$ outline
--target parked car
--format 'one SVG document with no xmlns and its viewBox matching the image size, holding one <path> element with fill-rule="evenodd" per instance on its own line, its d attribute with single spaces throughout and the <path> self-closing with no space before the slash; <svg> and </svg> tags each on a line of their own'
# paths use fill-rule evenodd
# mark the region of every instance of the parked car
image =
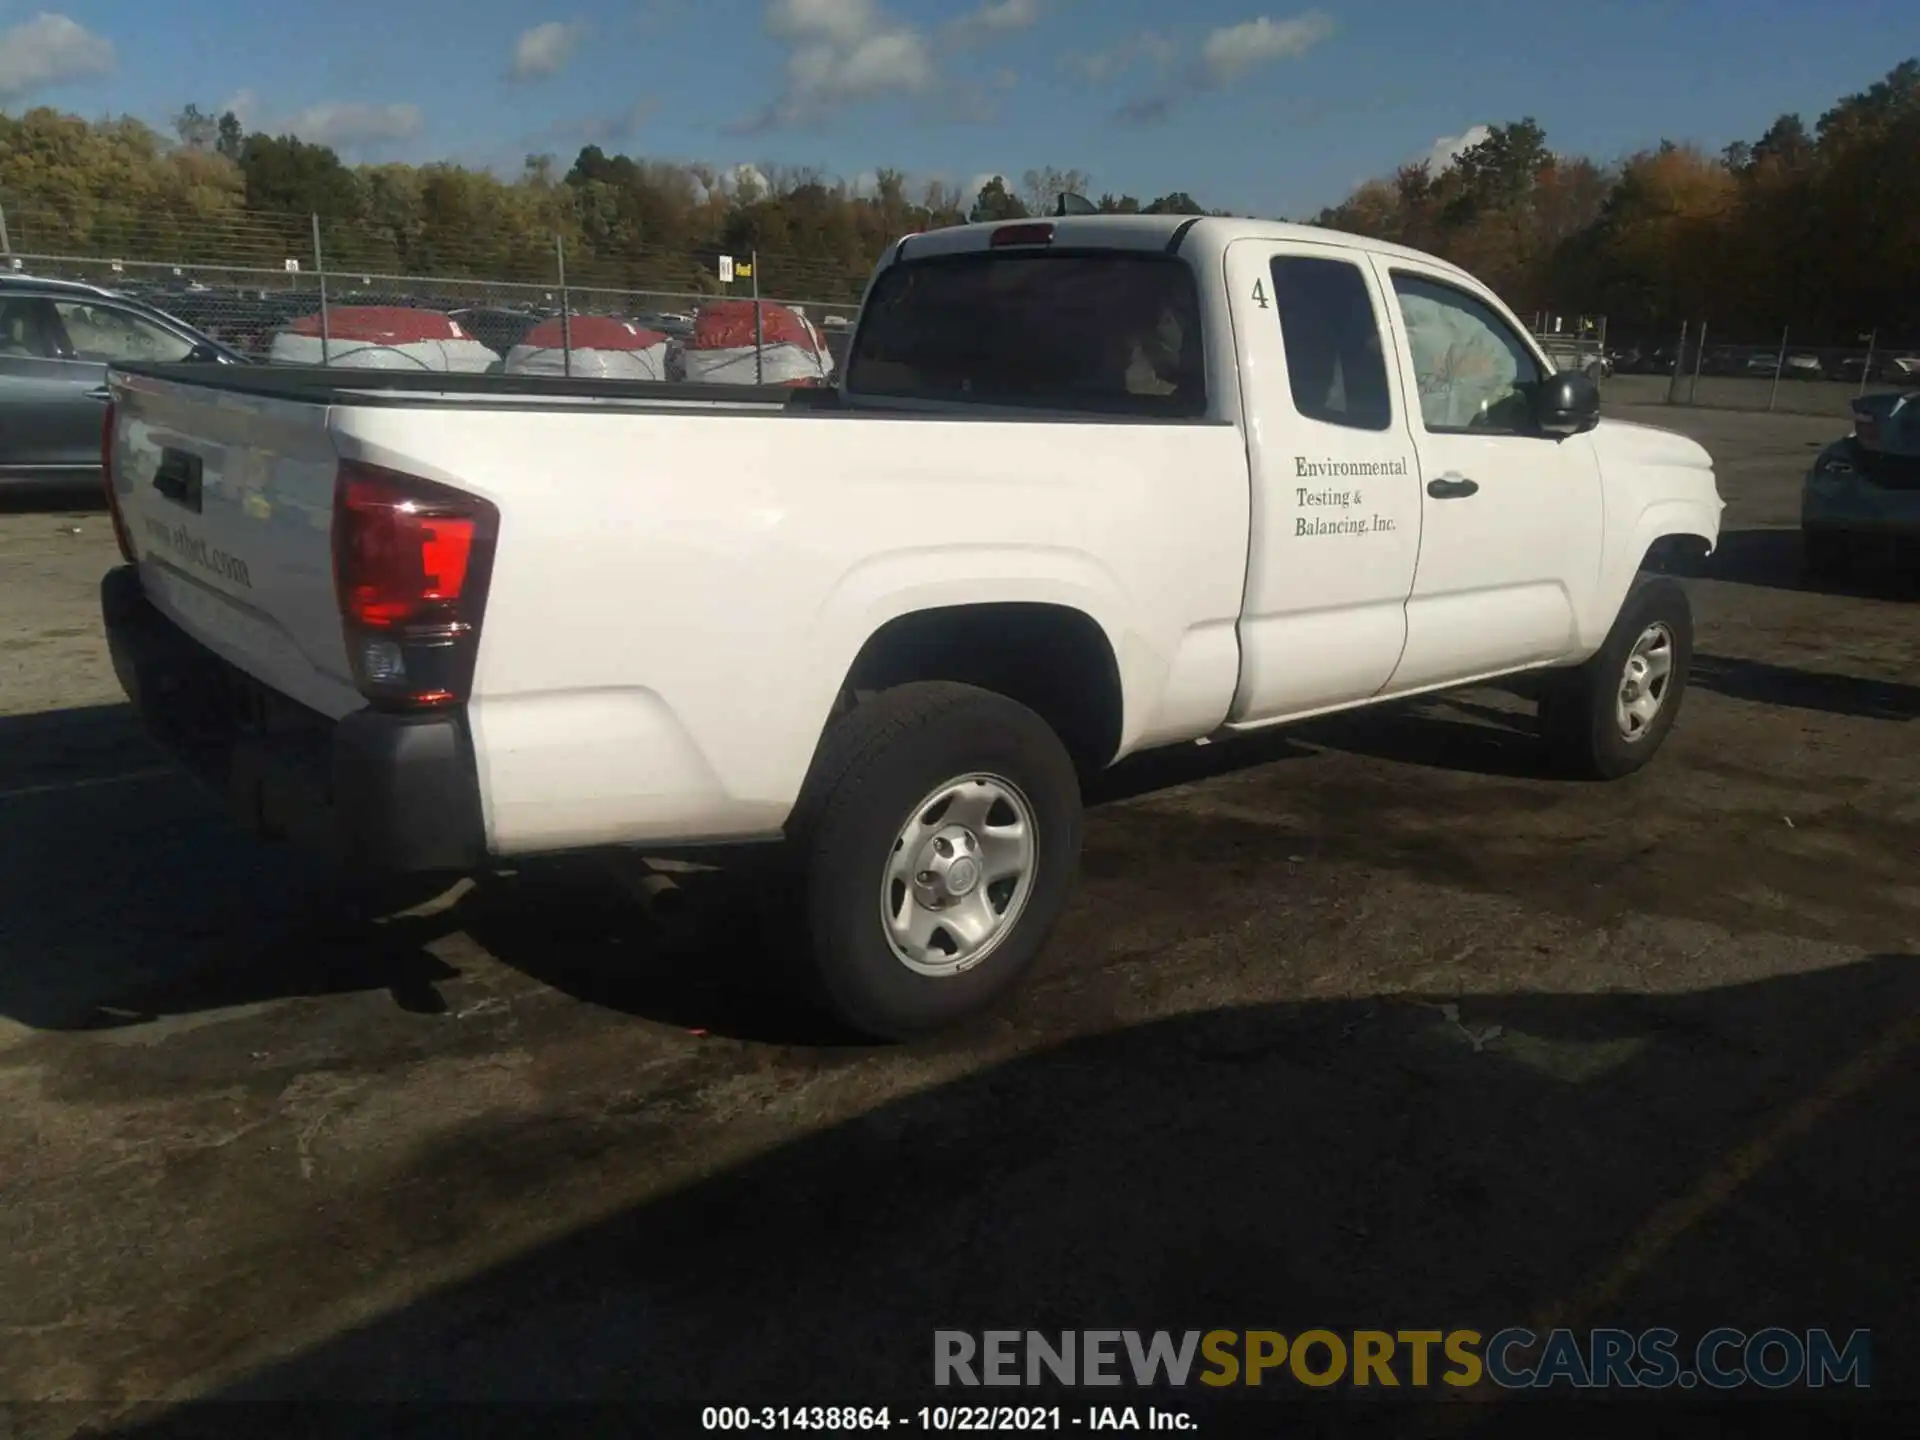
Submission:
<svg viewBox="0 0 1920 1440">
<path fill-rule="evenodd" d="M 1825 379 L 1825 370 L 1819 356 L 1804 352 L 1790 352 L 1783 359 L 1778 352 L 1751 355 L 1746 363 L 1747 374 L 1772 378 L 1777 372 L 1782 379 L 1815 380 Z"/>
<path fill-rule="evenodd" d="M 0 487 L 63 487 L 100 483 L 102 428 L 108 366 L 117 362 L 213 361 L 244 365 L 245 358 L 165 312 L 122 293 L 83 283 L 0 274 Z"/>
<path fill-rule="evenodd" d="M 1846 579 L 1866 550 L 1920 541 L 1920 394 L 1891 392 L 1859 397 L 1853 403 L 1854 430 L 1821 450 L 1802 483 L 1801 518 L 1804 564 L 1815 579 Z"/>
<path fill-rule="evenodd" d="M 1621 373 L 1670 375 L 1675 371 L 1676 349 L 1670 345 L 1654 347 L 1632 346 L 1621 351 L 1615 358 L 1615 369 Z"/>
<path fill-rule="evenodd" d="M 266 357 L 273 337 L 285 324 L 317 307 L 315 292 L 206 289 L 171 296 L 165 307 L 168 312 L 225 347 L 255 359 Z"/>
<path fill-rule="evenodd" d="M 1682 435 L 1603 419 L 1594 383 L 1556 368 L 1494 292 L 1442 259 L 1322 229 L 1219 217 L 1075 215 L 910 235 L 881 261 L 837 385 L 814 390 L 520 376 L 135 366 L 115 373 L 111 495 L 125 564 L 104 578 L 101 604 L 116 672 L 146 722 L 268 834 L 302 835 L 369 868 L 457 872 L 548 851 L 785 840 L 798 886 L 792 959 L 831 1014 L 876 1038 L 920 1035 L 982 1010 L 1021 979 L 1065 908 L 1081 845 L 1081 780 L 1138 751 L 1226 738 L 1313 716 L 1531 671 L 1547 748 L 1571 773 L 1622 777 L 1652 760 L 1680 711 L 1694 632 L 1686 591 L 1657 570 L 1669 550 L 1711 550 L 1723 511 L 1708 452 Z M 207 694 L 254 696 L 272 738 L 240 724 L 245 705 L 195 706 Z M 249 509 L 234 464 L 278 503 Z"/>
<path fill-rule="evenodd" d="M 1873 357 L 1870 367 L 1866 355 L 1847 356 L 1841 359 L 1835 369 L 1838 378 L 1858 382 L 1862 380 L 1886 382 L 1897 385 L 1920 383 L 1920 357 L 1915 356 L 1880 354 Z"/>
</svg>

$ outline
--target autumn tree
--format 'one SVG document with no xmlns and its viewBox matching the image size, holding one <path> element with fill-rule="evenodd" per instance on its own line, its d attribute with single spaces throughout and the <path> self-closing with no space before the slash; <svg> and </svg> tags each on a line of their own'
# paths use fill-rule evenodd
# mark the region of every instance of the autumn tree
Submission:
<svg viewBox="0 0 1920 1440">
<path fill-rule="evenodd" d="M 967 219 L 972 223 L 1027 218 L 1032 213 L 1019 197 L 1010 192 L 1003 177 L 995 176 L 983 185 L 970 208 Z"/>
<path fill-rule="evenodd" d="M 1051 211 L 1061 193 L 1091 194 L 1085 173 L 1045 166 L 964 194 L 949 182 L 882 170 L 857 188 L 812 169 L 677 163 L 585 145 L 571 159 L 537 156 L 509 177 L 447 163 L 351 165 L 333 150 L 293 136 L 249 133 L 235 115 L 188 103 L 163 133 L 127 117 L 92 122 L 44 108 L 0 116 L 0 193 L 14 250 L 26 256 L 90 256 L 278 270 L 283 257 L 307 257 L 317 214 L 330 269 L 549 283 L 559 242 L 574 287 L 703 294 L 718 287 L 714 261 L 721 252 L 757 252 L 762 291 L 798 299 L 853 299 L 886 247 L 905 233 Z M 1314 222 L 1435 252 L 1482 276 L 1518 311 L 1607 312 L 1613 336 L 1671 335 L 1680 320 L 1709 320 L 1715 335 L 1756 339 L 1788 326 L 1809 344 L 1842 344 L 1875 327 L 1884 346 L 1920 347 L 1920 63 L 1907 60 L 1809 122 L 1791 113 L 1712 156 L 1678 139 L 1610 164 L 1556 151 L 1535 119 L 1506 121 L 1445 165 L 1409 164 L 1362 185 Z M 1107 190 L 1094 203 L 1101 213 L 1211 214 L 1192 194 L 1177 189 L 1149 200 Z"/>
<path fill-rule="evenodd" d="M 1074 169 L 1062 170 L 1051 167 L 1028 171 L 1023 174 L 1019 199 L 1029 215 L 1053 214 L 1060 196 L 1067 194 L 1084 196 L 1091 187 L 1090 179 L 1084 172 Z"/>
</svg>

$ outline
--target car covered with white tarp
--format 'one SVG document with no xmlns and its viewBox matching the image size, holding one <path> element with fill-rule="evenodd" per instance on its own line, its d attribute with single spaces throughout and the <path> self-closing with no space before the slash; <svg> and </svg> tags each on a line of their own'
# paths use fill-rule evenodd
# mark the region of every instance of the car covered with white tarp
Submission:
<svg viewBox="0 0 1920 1440">
<path fill-rule="evenodd" d="M 472 337 L 454 319 L 437 311 L 399 306 L 344 306 L 297 318 L 274 335 L 268 358 L 276 364 L 393 370 L 416 370 L 483 373 L 498 366 L 501 356 Z"/>
</svg>

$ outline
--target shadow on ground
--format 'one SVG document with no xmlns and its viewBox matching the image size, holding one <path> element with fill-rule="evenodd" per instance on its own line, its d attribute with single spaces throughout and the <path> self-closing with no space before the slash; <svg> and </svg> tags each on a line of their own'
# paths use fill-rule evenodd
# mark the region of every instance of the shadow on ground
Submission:
<svg viewBox="0 0 1920 1440">
<path fill-rule="evenodd" d="M 430 927 L 372 929 L 363 922 L 372 910 L 425 899 L 419 886 L 370 893 L 364 883 L 329 870 L 298 851 L 259 844 L 240 831 L 144 737 L 128 705 L 111 705 L 0 718 L 0 936 L 0 1016 L 43 1030 L 117 1029 L 178 1015 L 301 996 L 386 989 L 401 1008 L 430 1014 L 444 1008 L 433 987 L 457 973 L 421 948 Z"/>
<path fill-rule="evenodd" d="M 106 508 L 101 482 L 97 476 L 89 481 L 29 485 L 18 482 L 0 483 L 0 515 L 44 514 L 51 520 L 84 520 L 103 514 Z"/>
<path fill-rule="evenodd" d="M 400 1010 L 434 1015 L 448 1008 L 440 988 L 461 972 L 427 948 L 455 932 L 528 977 L 597 1007 L 756 1042 L 821 1044 L 834 1037 L 801 1003 L 794 981 L 803 920 L 777 883 L 778 851 L 732 855 L 721 868 L 657 874 L 636 854 L 546 862 L 495 875 L 428 912 L 374 927 L 368 916 L 432 899 L 443 880 L 373 895 L 297 850 L 255 843 L 145 742 L 124 705 L 0 719 L 0 836 L 11 858 L 0 870 L 0 1015 L 40 1030 L 98 1030 L 294 997 L 385 991 Z M 1081 907 L 1095 910 L 1145 882 L 1175 915 L 1246 903 L 1245 885 L 1286 874 L 1303 855 L 1484 893 L 1522 895 L 1590 924 L 1624 910 L 1869 946 L 1912 933 L 1901 901 L 1913 831 L 1792 788 L 1791 777 L 1732 776 L 1771 787 L 1798 813 L 1825 811 L 1820 833 L 1783 828 L 1774 800 L 1757 796 L 1752 811 L 1648 812 L 1633 799 L 1656 775 L 1598 788 L 1560 783 L 1545 773 L 1530 707 L 1503 693 L 1481 691 L 1345 716 L 1229 743 L 1172 750 L 1132 759 L 1093 783 Z M 1740 700 L 1894 721 L 1920 714 L 1920 688 L 1700 654 L 1694 683 Z M 1737 850 L 1740 885 L 1716 874 Z M 1845 915 L 1835 908 L 1842 883 L 1858 895 Z"/>
<path fill-rule="evenodd" d="M 1917 1044 L 1920 1039 L 1920 974 L 1915 955 L 1887 954 L 1831 969 L 1681 996 L 1489 994 L 1446 1008 L 1409 995 L 1219 1010 L 1081 1038 L 889 1103 L 674 1191 L 653 1191 L 649 1155 L 685 1117 L 633 1104 L 472 1126 L 329 1199 L 326 1245 L 295 1229 L 246 1237 L 226 1291 L 185 1298 L 170 1327 L 187 1344 L 223 1334 L 234 1350 L 354 1292 L 354 1254 L 424 1254 L 485 1233 L 489 1217 L 564 1192 L 567 1177 L 589 1177 L 602 1197 L 636 1196 L 620 1213 L 247 1375 L 206 1404 L 127 1434 L 242 1425 L 238 1400 L 617 1400 L 676 1403 L 677 1433 L 691 1433 L 699 1404 L 888 1403 L 1040 1399 L 1033 1394 L 934 1392 L 931 1377 L 934 1329 L 1332 1329 L 1675 1328 L 1687 1348 L 1711 1327 L 1872 1329 L 1874 1401 L 1920 1397 L 1911 1279 L 1920 1266 Z M 1439 1433 L 1376 1407 L 1288 1407 L 1304 1390 L 1280 1372 L 1213 1433 Z M 1844 1386 L 1818 1397 L 1834 1418 L 1879 1416 Z M 1119 1390 L 1042 1397 L 1074 1404 L 1171 1399 Z M 1520 1434 L 1540 1434 L 1541 1415 L 1522 1400 L 1505 1412 Z"/>
<path fill-rule="evenodd" d="M 1760 661 L 1697 653 L 1693 658 L 1692 683 L 1701 688 L 1739 700 L 1866 719 L 1904 721 L 1920 717 L 1920 686 L 1778 665 Z"/>
<path fill-rule="evenodd" d="M 1845 577 L 1812 576 L 1806 568 L 1800 530 L 1794 529 L 1747 529 L 1723 531 L 1718 548 L 1711 556 L 1670 560 L 1666 565 L 1668 572 L 1684 577 L 1837 597 L 1911 600 L 1920 595 L 1920 577 L 1906 552 L 1863 544 L 1855 556 L 1855 569 Z"/>
</svg>

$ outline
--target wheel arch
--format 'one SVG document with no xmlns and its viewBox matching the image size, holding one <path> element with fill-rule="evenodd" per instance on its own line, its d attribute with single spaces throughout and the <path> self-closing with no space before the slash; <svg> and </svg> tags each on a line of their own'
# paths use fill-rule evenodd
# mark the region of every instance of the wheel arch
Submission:
<svg viewBox="0 0 1920 1440">
<path fill-rule="evenodd" d="M 1125 693 L 1118 656 L 1105 628 L 1085 610 L 1057 601 L 1000 600 L 919 608 L 890 618 L 869 636 L 845 672 L 835 713 L 865 694 L 912 682 L 943 680 L 972 685 L 1004 695 L 1032 709 L 1057 732 L 1083 775 L 1105 767 L 1118 753 L 1125 724 Z"/>
</svg>

